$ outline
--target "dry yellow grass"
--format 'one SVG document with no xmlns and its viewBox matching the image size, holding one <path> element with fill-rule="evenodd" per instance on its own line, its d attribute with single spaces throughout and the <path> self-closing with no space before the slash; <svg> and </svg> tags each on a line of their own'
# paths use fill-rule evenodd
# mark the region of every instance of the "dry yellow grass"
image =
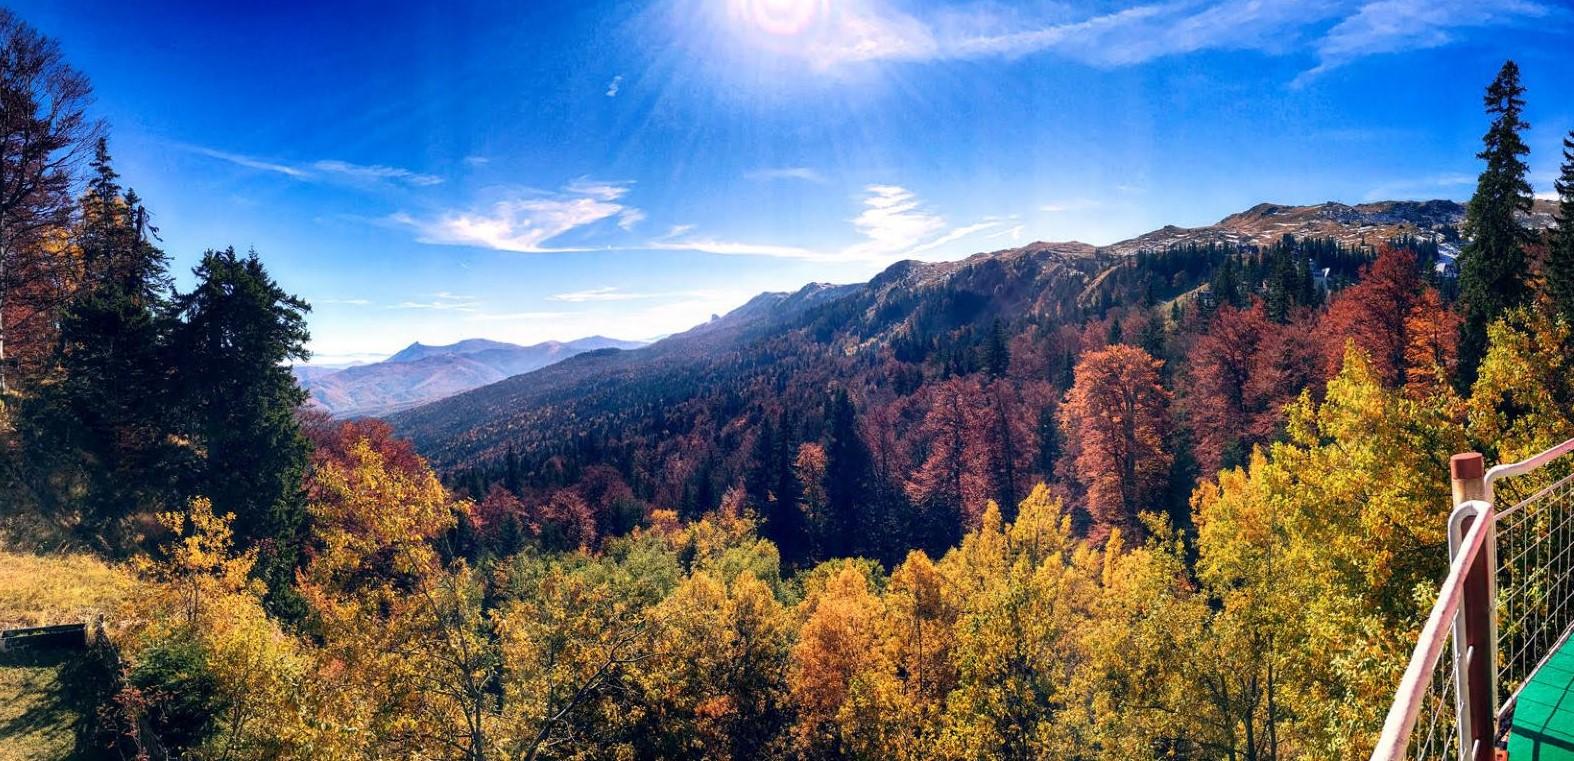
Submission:
<svg viewBox="0 0 1574 761">
<path fill-rule="evenodd" d="M 136 593 L 137 580 L 125 569 L 87 554 L 38 555 L 0 550 L 0 629 L 93 621 L 100 613 L 113 616 L 116 610 Z M 81 655 L 65 651 L 19 651 L 0 653 L 0 761 L 25 761 L 78 758 L 74 728 L 82 710 L 61 678 L 72 659 Z"/>
<path fill-rule="evenodd" d="M 92 621 L 101 613 L 112 616 L 119 604 L 133 594 L 137 582 L 126 569 L 108 564 L 102 560 L 86 554 L 36 555 L 0 550 L 0 629 Z"/>
</svg>

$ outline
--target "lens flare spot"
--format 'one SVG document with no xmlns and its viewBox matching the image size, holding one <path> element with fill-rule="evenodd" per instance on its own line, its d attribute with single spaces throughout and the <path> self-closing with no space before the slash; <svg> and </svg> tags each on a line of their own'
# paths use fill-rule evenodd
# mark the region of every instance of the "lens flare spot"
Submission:
<svg viewBox="0 0 1574 761">
<path fill-rule="evenodd" d="M 768 34 L 780 37 L 793 37 L 803 34 L 828 14 L 828 0 L 729 0 L 733 18 Z"/>
</svg>

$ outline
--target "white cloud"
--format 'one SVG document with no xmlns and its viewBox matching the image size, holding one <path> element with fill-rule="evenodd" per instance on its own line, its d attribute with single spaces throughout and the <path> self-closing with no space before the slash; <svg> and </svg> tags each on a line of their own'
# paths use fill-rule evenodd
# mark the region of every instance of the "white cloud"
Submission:
<svg viewBox="0 0 1574 761">
<path fill-rule="evenodd" d="M 635 208 L 629 208 L 619 213 L 617 223 L 620 228 L 628 232 L 647 218 L 645 211 Z"/>
<path fill-rule="evenodd" d="M 438 176 L 416 172 L 405 168 L 383 165 L 362 165 L 335 159 L 318 160 L 308 165 L 295 165 L 195 145 L 178 146 L 195 153 L 246 168 L 285 175 L 299 180 L 314 181 L 341 179 L 364 183 L 389 182 L 418 187 L 441 184 L 444 180 Z"/>
<path fill-rule="evenodd" d="M 419 241 L 433 244 L 471 246 L 524 253 L 553 253 L 586 250 L 582 248 L 548 247 L 547 243 L 568 232 L 625 214 L 644 214 L 617 201 L 627 192 L 629 183 L 608 182 L 581 179 L 573 182 L 561 192 L 551 194 L 527 193 L 496 202 L 481 210 L 445 212 L 434 219 L 420 219 L 405 213 L 392 215 L 388 221 L 417 228 Z"/>
<path fill-rule="evenodd" d="M 874 61 L 913 62 L 1048 54 L 1094 66 L 1118 67 L 1207 50 L 1253 50 L 1273 54 L 1313 51 L 1320 61 L 1299 82 L 1363 56 L 1441 46 L 1456 41 L 1461 30 L 1517 22 L 1551 14 L 1548 0 L 1164 0 L 1111 3 L 1045 3 L 1037 14 L 1013 6 L 989 3 L 943 9 L 922 18 L 896 9 L 881 0 L 850 0 L 824 16 L 802 34 L 801 44 L 774 47 L 780 55 L 799 57 L 812 68 L 827 70 Z"/>
<path fill-rule="evenodd" d="M 1024 236 L 1025 229 L 1025 225 L 1017 225 L 1008 229 L 997 231 L 984 237 L 987 239 L 1010 238 L 1012 242 L 1020 242 Z"/>
<path fill-rule="evenodd" d="M 623 291 L 615 287 L 603 287 L 549 295 L 548 300 L 575 303 L 626 301 L 653 297 L 657 294 L 634 293 Z"/>
<path fill-rule="evenodd" d="M 244 155 L 198 146 L 186 146 L 190 151 L 206 156 L 224 161 L 247 168 L 286 175 L 291 177 L 300 178 L 308 177 L 309 173 L 301 169 L 280 163 L 268 161 Z"/>
<path fill-rule="evenodd" d="M 644 247 L 655 250 L 688 251 L 720 255 L 733 255 L 777 257 L 781 258 L 831 260 L 836 258 L 833 254 L 816 251 L 802 247 L 721 240 L 706 238 L 684 238 L 672 240 L 660 240 L 651 242 Z"/>
<path fill-rule="evenodd" d="M 400 302 L 390 307 L 391 309 L 411 310 L 450 311 L 454 312 L 471 313 L 477 312 L 481 305 L 480 300 L 472 296 L 455 294 L 443 290 L 429 295 L 429 300 L 421 301 L 409 300 Z"/>
<path fill-rule="evenodd" d="M 610 98 L 618 95 L 623 77 L 620 75 L 616 75 L 609 83 L 606 90 L 605 95 Z"/>
<path fill-rule="evenodd" d="M 322 299 L 309 300 L 312 305 L 334 305 L 365 306 L 372 303 L 369 299 L 359 298 L 326 298 Z"/>
<path fill-rule="evenodd" d="M 478 155 L 471 155 L 465 157 L 463 160 L 465 164 L 474 167 L 484 166 L 490 163 L 491 159 L 489 157 Z"/>
<path fill-rule="evenodd" d="M 855 228 L 866 240 L 844 251 L 852 258 L 878 258 L 910 249 L 943 229 L 946 223 L 941 216 L 922 210 L 915 195 L 903 187 L 891 185 L 870 185 L 865 188 L 869 194 L 864 201 L 865 210 L 852 221 Z"/>
<path fill-rule="evenodd" d="M 434 175 L 418 173 L 404 168 L 381 165 L 360 165 L 337 160 L 319 160 L 312 165 L 313 169 L 328 174 L 333 174 L 360 181 L 391 181 L 413 186 L 429 186 L 443 183 L 443 179 Z"/>
<path fill-rule="evenodd" d="M 745 174 L 746 179 L 759 182 L 782 180 L 798 180 L 807 182 L 824 184 L 826 180 L 820 173 L 809 167 L 796 166 L 792 167 L 771 168 L 752 171 Z"/>
<path fill-rule="evenodd" d="M 1547 15 L 1551 10 L 1541 3 L 1530 0 L 1376 0 L 1362 4 L 1358 11 L 1342 20 L 1317 42 L 1318 65 L 1304 73 L 1295 82 L 1302 84 L 1323 73 L 1363 56 L 1439 47 L 1454 42 L 1460 29 L 1509 24 Z"/>
<path fill-rule="evenodd" d="M 885 261 L 929 251 L 982 231 L 1002 226 L 1002 221 L 994 219 L 948 229 L 946 219 L 922 206 L 914 193 L 901 186 L 875 184 L 866 186 L 862 212 L 850 222 L 863 239 L 837 250 L 817 250 L 803 247 L 681 236 L 687 229 L 649 243 L 644 247 L 657 250 L 693 251 L 721 255 L 761 256 L 837 262 L 858 261 Z"/>
<path fill-rule="evenodd" d="M 1039 210 L 1044 213 L 1063 213 L 1073 211 L 1084 210 L 1098 207 L 1100 202 L 1089 199 L 1071 199 L 1046 203 L 1040 206 Z"/>
</svg>

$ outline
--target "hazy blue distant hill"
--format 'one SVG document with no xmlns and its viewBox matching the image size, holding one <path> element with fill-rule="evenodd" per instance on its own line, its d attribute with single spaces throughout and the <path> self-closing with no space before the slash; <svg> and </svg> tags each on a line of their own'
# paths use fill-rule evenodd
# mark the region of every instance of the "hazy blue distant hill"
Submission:
<svg viewBox="0 0 1574 761">
<path fill-rule="evenodd" d="M 587 351 L 639 348 L 644 343 L 594 336 L 567 342 L 551 341 L 525 346 L 485 339 L 470 339 L 439 347 L 415 342 L 384 361 L 337 370 L 305 366 L 295 367 L 295 375 L 317 406 L 339 417 L 379 416 L 440 399 L 517 375 L 530 372 Z"/>
</svg>

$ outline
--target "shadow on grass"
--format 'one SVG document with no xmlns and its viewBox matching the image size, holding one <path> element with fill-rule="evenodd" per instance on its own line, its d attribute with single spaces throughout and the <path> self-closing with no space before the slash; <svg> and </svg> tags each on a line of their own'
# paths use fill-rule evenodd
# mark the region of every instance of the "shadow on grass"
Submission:
<svg viewBox="0 0 1574 761">
<path fill-rule="evenodd" d="M 26 707 L 19 714 L 0 719 L 0 738 L 45 737 L 52 735 L 72 738 L 67 755 L 54 757 L 75 761 L 116 758 L 106 744 L 101 742 L 95 720 L 99 706 L 109 699 L 114 681 L 102 661 L 91 651 L 56 648 L 18 648 L 0 652 L 0 678 L 11 683 L 0 687 L 17 693 L 8 697 Z M 52 755 L 0 755 L 6 758 L 48 758 Z M 29 748 L 15 748 L 26 754 Z"/>
</svg>

